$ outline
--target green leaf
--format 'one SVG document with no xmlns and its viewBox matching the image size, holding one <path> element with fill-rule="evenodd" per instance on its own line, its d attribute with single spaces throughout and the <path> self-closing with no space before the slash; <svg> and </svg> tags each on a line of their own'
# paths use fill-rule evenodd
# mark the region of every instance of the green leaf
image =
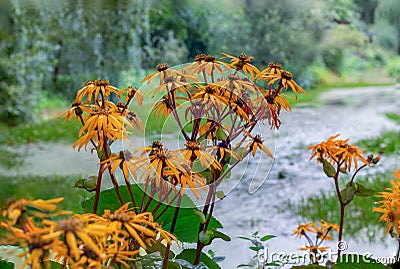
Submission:
<svg viewBox="0 0 400 269">
<path fill-rule="evenodd" d="M 352 253 L 354 254 L 345 254 L 341 255 L 338 259 L 336 264 L 337 268 L 342 269 L 351 269 L 355 268 L 360 269 L 382 269 L 387 268 L 381 263 L 380 263 L 376 260 L 369 257 L 358 254 Z"/>
<path fill-rule="evenodd" d="M 221 126 L 218 126 L 217 130 L 216 131 L 216 138 L 219 140 L 225 140 L 227 139 L 227 135 Z"/>
<path fill-rule="evenodd" d="M 328 177 L 335 177 L 336 173 L 336 171 L 334 167 L 333 168 L 332 164 L 327 161 L 327 160 L 319 158 L 320 162 L 321 160 L 323 165 L 323 170 Z"/>
<path fill-rule="evenodd" d="M 254 265 L 248 264 L 240 264 L 236 267 L 238 268 L 245 267 L 254 267 Z"/>
<path fill-rule="evenodd" d="M 189 262 L 192 263 L 194 262 L 196 255 L 196 249 L 184 249 L 181 253 L 176 256 L 176 259 L 181 259 Z M 200 262 L 202 262 L 210 269 L 221 269 L 221 267 L 207 255 L 206 254 L 202 252 L 200 256 Z"/>
<path fill-rule="evenodd" d="M 346 205 L 350 203 L 354 198 L 355 192 L 356 192 L 356 188 L 354 184 L 350 185 L 351 184 L 348 184 L 345 189 L 341 190 L 340 195 L 341 193 L 341 200 L 344 205 Z"/>
<path fill-rule="evenodd" d="M 373 196 L 375 194 L 375 190 L 374 189 L 370 189 L 365 187 L 361 184 L 360 183 L 356 183 L 356 190 L 355 195 L 357 196 L 364 197 Z"/>
<path fill-rule="evenodd" d="M 0 269 L 14 269 L 14 263 L 5 261 L 6 260 L 0 260 Z"/>
<path fill-rule="evenodd" d="M 195 214 L 195 215 L 199 220 L 201 224 L 204 224 L 206 221 L 206 217 L 203 212 L 197 209 L 193 209 L 193 211 Z"/>
<path fill-rule="evenodd" d="M 181 206 L 179 211 L 178 220 L 175 227 L 174 233 L 181 242 L 194 243 L 198 241 L 198 228 L 200 225 L 200 221 L 193 210 L 196 207 L 193 201 L 185 194 L 182 199 Z M 121 206 L 114 189 L 110 189 L 101 191 L 97 213 L 101 215 L 104 211 L 104 209 L 110 209 L 112 213 Z M 169 230 L 171 226 L 175 210 L 175 206 L 170 206 L 161 217 L 157 221 L 165 230 Z M 136 204 L 140 204 L 143 197 L 142 185 L 134 184 L 131 187 Z M 94 194 L 91 198 L 86 200 L 81 203 L 82 207 L 85 212 L 92 212 L 94 201 Z M 222 228 L 221 223 L 212 216 L 209 225 L 208 224 L 209 229 L 213 229 Z M 120 192 L 124 201 L 130 201 L 129 194 L 126 186 L 120 186 Z M 150 204 L 148 211 L 152 211 L 157 206 L 158 202 L 153 200 Z M 157 212 L 160 212 L 165 209 L 166 205 L 161 205 Z"/>
<path fill-rule="evenodd" d="M 259 251 L 260 249 L 260 247 L 255 246 L 251 246 L 248 248 L 254 251 Z"/>
<path fill-rule="evenodd" d="M 231 238 L 227 235 L 226 234 L 219 231 L 213 229 L 214 236 L 215 238 L 219 238 L 225 241 L 231 241 Z"/>
<path fill-rule="evenodd" d="M 89 176 L 85 179 L 80 179 L 75 183 L 74 187 L 78 188 L 82 188 L 87 190 L 87 191 L 91 192 L 96 190 L 97 180 L 97 176 L 93 175 L 92 175 L 90 176 Z"/>
<path fill-rule="evenodd" d="M 101 148 L 97 147 L 97 154 L 98 158 L 102 161 L 106 160 L 106 155 L 103 148 L 99 149 Z M 108 145 L 108 153 L 111 154 L 111 149 Z"/>
<path fill-rule="evenodd" d="M 170 269 L 181 269 L 182 267 L 177 263 L 172 261 L 168 261 L 168 263 L 167 268 Z"/>
<path fill-rule="evenodd" d="M 261 238 L 260 240 L 264 242 L 265 241 L 269 240 L 276 237 L 277 236 L 271 235 L 266 235 L 262 237 Z"/>
<path fill-rule="evenodd" d="M 226 197 L 223 191 L 218 191 L 217 190 L 216 195 L 217 198 L 222 200 L 223 199 Z"/>
<path fill-rule="evenodd" d="M 252 239 L 251 238 L 239 236 L 238 238 L 250 241 L 252 241 Z"/>
<path fill-rule="evenodd" d="M 211 244 L 212 240 L 215 238 L 214 233 L 214 232 L 210 230 L 206 230 L 205 232 L 203 231 L 202 230 L 199 234 L 199 240 L 202 244 L 207 245 Z"/>
</svg>

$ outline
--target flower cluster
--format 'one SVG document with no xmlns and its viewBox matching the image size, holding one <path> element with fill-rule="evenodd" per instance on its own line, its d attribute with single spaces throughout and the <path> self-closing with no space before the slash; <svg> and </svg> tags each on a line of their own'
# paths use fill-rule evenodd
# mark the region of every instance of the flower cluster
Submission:
<svg viewBox="0 0 400 269">
<path fill-rule="evenodd" d="M 293 230 L 293 235 L 297 235 L 298 237 L 302 237 L 306 238 L 307 242 L 305 247 L 299 248 L 301 250 L 305 250 L 316 254 L 324 252 L 329 247 L 320 245 L 326 240 L 332 240 L 333 231 L 339 231 L 339 227 L 338 225 L 321 220 L 319 224 L 319 228 L 314 222 L 305 223 L 307 224 L 298 225 L 297 229 Z M 315 240 L 313 241 L 310 234 L 315 234 Z"/>
<path fill-rule="evenodd" d="M 379 220 L 387 223 L 387 227 L 385 233 L 390 233 L 394 237 L 398 237 L 400 233 L 400 170 L 398 170 L 393 173 L 394 180 L 390 180 L 391 188 L 386 188 L 385 191 L 379 193 L 379 194 L 375 196 L 381 198 L 381 200 L 375 203 L 380 206 L 374 208 L 373 211 L 376 212 L 383 213 Z"/>
<path fill-rule="evenodd" d="M 319 162 L 324 162 L 321 160 L 328 160 L 332 164 L 341 167 L 343 171 L 350 171 L 353 166 L 356 171 L 358 168 L 358 160 L 367 165 L 368 167 L 373 160 L 363 156 L 364 150 L 355 146 L 355 144 L 349 144 L 349 139 L 337 139 L 341 134 L 337 134 L 330 137 L 325 141 L 324 141 L 319 144 L 313 145 L 308 148 L 312 150 L 312 155 L 310 158 L 310 160 L 317 156 Z M 377 162 L 378 160 L 374 160 Z"/>
<path fill-rule="evenodd" d="M 129 194 L 129 201 L 132 205 L 132 213 L 137 217 L 129 217 L 129 225 L 125 218 L 103 216 L 101 220 L 93 215 L 88 224 L 98 225 L 104 221 L 112 222 L 113 227 L 123 227 L 127 232 L 120 234 L 108 234 L 115 242 L 128 233 L 142 249 L 147 243 L 135 234 L 140 232 L 153 239 L 156 232 L 138 228 L 134 220 L 143 214 L 150 222 L 153 214 L 156 220 L 167 210 L 160 205 L 177 206 L 170 230 L 172 234 L 179 216 L 178 212 L 185 192 L 189 189 L 196 199 L 205 197 L 202 212 L 195 260 L 193 264 L 198 264 L 202 248 L 218 236 L 218 232 L 207 229 L 212 218 L 218 185 L 242 159 L 249 155 L 255 156 L 258 150 L 273 158 L 272 152 L 263 144 L 264 140 L 257 129 L 263 124 L 269 124 L 270 128 L 279 128 L 281 123 L 279 117 L 282 109 L 290 111 L 290 105 L 284 92 L 290 89 L 297 98 L 297 93 L 305 91 L 293 80 L 293 75 L 274 62 L 262 71 L 250 63 L 253 57 L 241 54 L 237 57 L 226 54 L 220 60 L 210 55 L 198 54 L 193 62 L 180 69 L 171 68 L 165 63 L 157 65 L 156 72 L 143 78 L 143 88 L 150 87 L 148 95 L 154 102 L 149 114 L 159 118 L 170 118 L 175 121 L 185 141 L 181 148 L 169 149 L 157 140 L 149 145 L 131 150 L 124 149 L 114 153 L 111 145 L 118 140 L 125 140 L 130 130 L 142 130 L 142 123 L 136 114 L 129 110 L 131 101 L 135 98 L 139 106 L 143 103 L 143 95 L 138 89 L 129 87 L 121 91 L 104 80 L 88 81 L 83 88 L 78 91 L 72 107 L 61 115 L 67 120 L 75 117 L 82 125 L 78 139 L 73 146 L 79 150 L 90 144 L 97 153 L 99 160 L 99 168 L 95 186 L 91 189 L 96 191 L 92 213 L 96 214 L 101 192 L 103 174 L 108 173 L 123 210 L 127 198 L 121 194 L 116 171 L 120 170 Z M 143 196 L 134 195 L 131 185 L 130 174 L 144 191 Z M 70 251 L 75 262 L 83 256 L 75 249 Z M 96 249 L 92 248 L 90 252 L 99 257 L 101 248 Z M 204 240 L 204 234 L 213 234 L 212 239 Z M 167 266 L 167 258 L 163 262 L 163 269 Z M 140 222 L 148 227 L 152 225 L 147 222 Z M 229 58 L 231 62 L 224 62 L 223 58 Z M 168 257 L 168 247 L 164 257 Z M 157 234 L 163 231 L 157 228 Z"/>
<path fill-rule="evenodd" d="M 29 264 L 35 269 L 43 268 L 44 264 L 52 259 L 71 268 L 104 268 L 101 266 L 117 264 L 129 267 L 134 263 L 141 247 L 144 251 L 150 246 L 161 241 L 168 245 L 177 240 L 174 235 L 164 230 L 155 222 L 151 213 L 136 214 L 129 207 L 129 202 L 112 213 L 107 209 L 102 216 L 91 214 L 74 214 L 54 221 L 54 217 L 66 214 L 57 210 L 57 203 L 61 202 L 62 198 L 48 200 L 20 200 L 10 203 L 1 211 L 8 221 L 0 222 L 0 227 L 5 228 L 7 232 L 1 243 L 15 244 L 26 250 L 17 256 L 25 257 L 24 267 Z M 28 216 L 31 206 L 35 207 L 36 213 L 35 218 Z"/>
</svg>

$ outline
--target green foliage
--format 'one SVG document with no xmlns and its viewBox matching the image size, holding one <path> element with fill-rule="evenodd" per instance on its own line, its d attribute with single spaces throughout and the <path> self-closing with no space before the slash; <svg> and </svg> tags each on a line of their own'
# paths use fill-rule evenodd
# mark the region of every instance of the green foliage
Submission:
<svg viewBox="0 0 400 269">
<path fill-rule="evenodd" d="M 63 124 L 61 119 L 56 119 L 37 123 L 31 123 L 15 126 L 16 127 L 2 126 L 0 124 L 0 142 L 5 144 L 12 145 L 18 145 L 22 144 L 39 142 L 60 141 L 64 141 L 71 142 L 75 140 L 76 136 L 80 129 L 80 123 L 76 121 L 69 121 Z"/>
<path fill-rule="evenodd" d="M 376 9 L 375 15 L 376 25 L 376 33 L 380 42 L 384 47 L 393 51 L 400 55 L 400 43 L 399 39 L 400 35 L 400 7 L 397 0 L 380 0 Z"/>
<path fill-rule="evenodd" d="M 83 212 L 78 202 L 76 201 L 81 201 L 85 199 L 87 192 L 83 190 L 74 190 L 73 186 L 77 178 L 69 176 L 64 177 L 60 176 L 42 177 L 44 176 L 8 176 L 0 175 L 0 209 L 4 206 L 6 201 L 11 198 L 20 199 L 35 199 L 39 198 L 44 199 L 48 199 L 60 197 L 64 197 L 63 201 L 59 206 L 66 210 L 72 210 L 76 213 Z M 51 185 L 51 188 L 47 187 Z"/>
<path fill-rule="evenodd" d="M 388 155 L 399 154 L 400 152 L 400 132 L 398 131 L 392 130 L 394 131 L 383 131 L 379 136 L 379 137 L 363 139 L 356 144 L 363 148 L 370 152 Z"/>
<path fill-rule="evenodd" d="M 386 113 L 386 117 L 391 120 L 395 122 L 396 124 L 400 125 L 400 114 L 394 113 Z"/>
<path fill-rule="evenodd" d="M 17 167 L 23 163 L 23 158 L 19 152 L 17 152 L 14 148 L 14 150 L 7 147 L 0 147 L 0 166 L 2 166 L 6 168 L 10 168 Z"/>
<path fill-rule="evenodd" d="M 400 57 L 391 57 L 387 64 L 386 68 L 390 76 L 394 78 L 398 82 L 400 82 Z"/>
<path fill-rule="evenodd" d="M 185 195 L 184 195 L 179 213 L 179 220 L 176 224 L 174 233 L 181 242 L 188 242 L 190 243 L 197 242 L 197 235 L 200 221 L 193 210 L 195 207 L 194 203 Z M 117 209 L 121 206 L 118 200 L 114 189 L 105 190 L 100 193 L 98 212 L 101 213 L 106 209 L 110 209 L 112 211 Z M 157 222 L 161 224 L 165 230 L 169 230 L 171 226 L 173 217 L 175 210 L 175 206 L 170 206 L 165 212 L 157 221 Z M 143 195 L 142 186 L 136 184 L 132 186 L 132 191 L 136 201 L 142 201 Z M 82 207 L 85 212 L 91 212 L 93 207 L 94 199 L 94 195 L 90 198 L 82 202 Z M 209 226 L 209 229 L 213 229 L 222 228 L 221 223 L 212 216 Z M 120 189 L 121 195 L 125 201 L 130 200 L 128 191 L 126 186 L 121 186 Z M 152 211 L 157 205 L 157 201 L 153 200 L 150 204 L 148 211 Z M 159 208 L 158 212 L 162 212 L 166 207 L 165 203 Z"/>
<path fill-rule="evenodd" d="M 181 253 L 176 256 L 176 259 L 181 259 L 187 261 L 194 261 L 196 256 L 196 249 L 184 249 Z M 200 261 L 210 269 L 221 269 L 221 267 L 214 261 L 204 253 L 201 253 L 200 257 Z"/>
<path fill-rule="evenodd" d="M 14 264 L 12 262 L 8 262 L 3 260 L 0 260 L 0 269 L 12 269 L 14 268 Z"/>
</svg>

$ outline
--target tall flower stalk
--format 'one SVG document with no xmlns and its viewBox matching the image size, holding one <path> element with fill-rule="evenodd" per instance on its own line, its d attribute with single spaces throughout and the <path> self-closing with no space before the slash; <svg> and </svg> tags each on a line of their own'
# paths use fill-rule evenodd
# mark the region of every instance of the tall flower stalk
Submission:
<svg viewBox="0 0 400 269">
<path fill-rule="evenodd" d="M 317 162 L 321 164 L 327 177 L 332 178 L 335 186 L 335 190 L 340 206 L 339 234 L 338 237 L 338 247 L 337 254 L 339 259 L 341 252 L 340 244 L 343 238 L 343 232 L 345 212 L 346 207 L 352 202 L 355 196 L 364 197 L 371 196 L 376 192 L 372 189 L 369 189 L 354 181 L 358 172 L 366 167 L 370 167 L 371 164 L 376 164 L 380 161 L 381 157 L 379 156 L 374 157 L 374 155 L 364 156 L 364 150 L 355 146 L 355 144 L 349 144 L 349 139 L 338 139 L 340 134 L 337 134 L 318 144 L 313 145 L 308 148 L 312 153 L 310 160 L 317 157 Z M 349 179 L 344 188 L 341 189 L 342 182 L 340 182 L 340 175 L 350 173 L 348 172 L 354 171 L 349 175 Z M 359 162 L 362 163 L 360 167 Z"/>
</svg>

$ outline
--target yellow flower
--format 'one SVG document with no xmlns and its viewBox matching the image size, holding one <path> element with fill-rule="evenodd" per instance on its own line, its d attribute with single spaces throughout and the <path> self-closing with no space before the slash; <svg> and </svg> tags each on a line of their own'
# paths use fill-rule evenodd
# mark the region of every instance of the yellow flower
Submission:
<svg viewBox="0 0 400 269">
<path fill-rule="evenodd" d="M 85 112 L 90 112 L 90 110 L 87 103 L 74 102 L 71 106 L 72 107 L 58 116 L 61 117 L 65 117 L 64 120 L 64 122 L 71 119 L 74 115 L 77 118 L 81 116 Z"/>
<path fill-rule="evenodd" d="M 173 79 L 180 83 L 190 80 L 191 79 L 197 80 L 190 74 L 186 74 L 180 71 L 175 70 L 173 69 L 169 69 L 168 64 L 166 63 L 161 63 L 163 64 L 159 64 L 156 66 L 157 72 L 156 72 L 145 77 L 141 82 L 145 82 L 146 80 L 149 84 L 155 77 L 160 76 L 159 86 L 169 82 L 164 81 L 169 77 L 176 77 L 176 79 Z"/>
<path fill-rule="evenodd" d="M 273 85 L 276 81 L 277 82 L 283 87 L 286 89 L 290 88 L 293 92 L 297 99 L 298 92 L 305 93 L 306 91 L 296 83 L 293 79 L 293 74 L 285 70 L 283 70 L 279 73 L 259 77 L 261 78 L 261 79 L 269 81 L 269 85 Z"/>
<path fill-rule="evenodd" d="M 300 236 L 304 236 L 307 232 L 316 233 L 317 233 L 318 229 L 316 226 L 313 222 L 310 222 L 305 224 L 299 225 L 298 225 L 297 229 L 293 230 L 293 235 L 296 235 L 300 237 Z"/>
<path fill-rule="evenodd" d="M 160 118 L 162 114 L 164 118 L 167 118 L 172 112 L 174 108 L 173 107 L 171 99 L 167 96 L 169 95 L 165 95 L 164 97 L 156 102 L 152 110 L 152 114 L 153 112 L 159 118 Z"/>
<path fill-rule="evenodd" d="M 328 246 L 324 246 L 312 245 L 311 246 L 307 245 L 304 247 L 298 249 L 300 250 L 304 250 L 309 251 L 315 253 L 319 252 L 323 252 L 327 250 L 329 248 Z"/>
<path fill-rule="evenodd" d="M 49 227 L 41 228 L 36 226 L 31 218 L 27 218 L 26 224 L 25 224 L 23 229 L 13 227 L 11 224 L 1 223 L 3 227 L 7 229 L 9 233 L 5 235 L 1 242 L 1 243 L 9 245 L 16 244 L 23 248 L 29 248 L 16 256 L 22 257 L 26 256 L 23 268 L 29 264 L 30 264 L 32 268 L 37 269 L 43 268 L 43 263 L 50 260 L 51 250 L 62 247 L 62 243 L 59 239 L 60 233 Z"/>
<path fill-rule="evenodd" d="M 79 145 L 78 150 L 87 145 L 91 139 L 98 143 L 98 147 L 102 148 L 107 139 L 113 141 L 118 139 L 122 141 L 127 134 L 125 130 L 124 123 L 128 126 L 133 127 L 128 120 L 116 110 L 109 110 L 101 108 L 98 108 L 91 112 L 93 113 L 85 117 L 85 124 L 81 129 L 79 133 L 80 138 L 73 144 L 73 148 L 75 148 Z"/>
<path fill-rule="evenodd" d="M 143 98 L 143 94 L 136 88 L 130 86 L 126 88 L 119 92 L 117 96 L 120 96 L 126 94 L 125 101 L 125 102 L 129 102 L 132 98 L 135 98 L 138 104 L 138 105 L 142 105 L 144 97 Z"/>
<path fill-rule="evenodd" d="M 94 224 L 89 224 L 85 223 L 80 217 L 75 217 L 71 219 L 62 219 L 57 222 L 49 221 L 43 221 L 43 224 L 49 227 L 53 227 L 54 229 L 63 233 L 64 237 L 64 242 L 68 251 L 67 255 L 77 263 L 81 258 L 84 253 L 82 249 L 81 245 L 84 245 L 87 249 L 91 251 L 98 260 L 104 260 L 105 258 L 104 250 L 100 242 L 104 241 L 108 234 L 107 227 Z"/>
<path fill-rule="evenodd" d="M 244 151 L 250 150 L 249 151 L 253 154 L 251 155 L 255 156 L 257 149 L 257 148 L 261 150 L 274 160 L 274 158 L 272 154 L 268 149 L 268 148 L 263 145 L 263 140 L 260 135 L 255 135 L 257 136 L 253 137 L 249 134 L 248 135 L 253 139 L 244 147 Z"/>
<path fill-rule="evenodd" d="M 136 242 L 138 246 L 142 247 L 143 249 L 147 249 L 147 244 L 144 242 L 151 242 L 147 239 L 152 238 L 154 241 L 159 233 L 160 236 L 159 240 L 166 239 L 168 244 L 172 244 L 172 241 L 177 241 L 176 237 L 169 233 L 163 230 L 158 224 L 154 222 L 152 214 L 150 212 L 146 212 L 139 214 L 134 213 L 133 211 L 129 209 L 129 203 L 122 206 L 113 213 L 105 212 L 103 218 L 109 220 L 108 229 L 112 232 L 119 231 L 123 229 L 127 232 L 132 239 Z"/>
<path fill-rule="evenodd" d="M 92 101 L 93 96 L 95 100 L 100 99 L 105 100 L 106 97 L 112 93 L 118 94 L 119 93 L 119 89 L 110 85 L 108 80 L 96 80 L 92 81 L 86 82 L 84 87 L 77 92 L 76 98 L 76 102 L 82 102 L 82 100 L 86 97 L 88 102 Z M 99 98 L 99 93 L 101 96 L 101 98 Z"/>
<path fill-rule="evenodd" d="M 389 233 L 393 227 L 396 232 L 396 238 L 400 233 L 400 170 L 398 170 L 393 173 L 395 180 L 391 180 L 390 183 L 392 187 L 390 188 L 386 188 L 384 192 L 381 192 L 375 196 L 381 198 L 381 200 L 375 203 L 381 206 L 377 207 L 373 207 L 373 212 L 377 212 L 382 213 L 381 217 L 378 219 L 382 222 L 386 222 L 388 226 L 386 230 L 385 229 L 385 234 Z"/>
<path fill-rule="evenodd" d="M 133 165 L 134 165 L 134 161 L 138 159 L 130 153 L 128 150 L 123 150 L 116 154 L 111 154 L 109 158 L 101 162 L 101 164 L 107 164 L 103 167 L 103 171 L 110 167 L 111 169 L 111 173 L 113 174 L 118 167 L 122 170 L 125 180 L 128 181 L 129 177 L 129 169 L 133 172 L 134 177 L 136 178 L 136 166 L 134 170 L 129 168 Z"/>
<path fill-rule="evenodd" d="M 310 160 L 317 156 L 319 162 L 319 159 L 326 159 L 333 164 L 338 164 L 343 165 L 349 171 L 351 170 L 353 163 L 356 170 L 358 167 L 358 160 L 369 166 L 370 162 L 361 155 L 364 153 L 364 150 L 355 146 L 354 144 L 349 145 L 348 140 L 337 139 L 340 134 L 338 134 L 328 138 L 328 140 L 308 147 L 309 150 L 312 149 L 312 154 Z"/>
<path fill-rule="evenodd" d="M 186 67 L 185 70 L 189 70 L 190 73 L 199 74 L 201 73 L 206 74 L 213 77 L 214 71 L 218 71 L 221 75 L 223 73 L 226 67 L 230 68 L 231 67 L 227 64 L 223 62 L 215 60 L 215 57 L 210 55 L 203 55 L 203 54 L 198 57 L 196 55 L 195 61 L 196 62 Z"/>
<path fill-rule="evenodd" d="M 326 222 L 325 220 L 321 219 L 320 224 L 321 227 L 326 230 L 334 230 L 339 231 L 339 226 L 335 224 Z"/>
<path fill-rule="evenodd" d="M 288 102 L 282 94 L 275 90 L 266 90 L 262 89 L 262 96 L 257 99 L 260 104 L 261 113 L 265 115 L 272 129 L 273 128 L 279 129 L 281 122 L 279 118 L 282 106 L 287 112 L 291 110 L 290 106 Z"/>
<path fill-rule="evenodd" d="M 236 69 L 237 70 L 242 70 L 247 77 L 249 73 L 250 74 L 253 80 L 260 72 L 257 67 L 253 66 L 250 62 L 254 57 L 250 56 L 247 56 L 247 55 L 243 53 L 236 57 L 223 53 L 221 53 L 225 56 L 222 58 L 232 58 L 231 62 L 229 66 Z"/>
<path fill-rule="evenodd" d="M 6 206 L 2 210 L 2 216 L 10 219 L 13 224 L 17 223 L 18 219 L 21 217 L 22 213 L 26 212 L 31 215 L 41 218 L 49 217 L 54 215 L 54 214 L 49 213 L 57 210 L 57 205 L 64 200 L 61 196 L 60 198 L 56 198 L 47 200 L 37 199 L 39 200 L 31 200 L 21 199 L 16 201 L 12 201 L 8 202 Z M 69 214 L 72 212 L 63 211 L 59 211 L 55 215 L 62 215 Z M 32 207 L 35 210 L 31 210 Z"/>
<path fill-rule="evenodd" d="M 269 62 L 267 68 L 261 71 L 259 75 L 259 77 L 263 76 L 274 75 L 280 75 L 282 71 L 282 66 L 280 64 L 273 62 Z"/>
<path fill-rule="evenodd" d="M 221 166 L 215 158 L 211 156 L 208 152 L 203 149 L 200 148 L 200 143 L 195 141 L 186 141 L 184 149 L 179 150 L 189 162 L 194 162 L 195 160 L 199 160 L 200 162 L 204 167 L 208 168 L 212 166 L 216 169 L 221 170 L 222 168 Z"/>
<path fill-rule="evenodd" d="M 165 170 L 171 170 L 177 178 L 182 171 L 186 171 L 183 165 L 187 165 L 190 163 L 188 161 L 180 156 L 179 151 L 171 151 L 164 147 L 159 141 L 154 141 L 152 146 L 148 146 L 143 148 L 138 148 L 134 151 L 143 151 L 140 156 L 142 156 L 148 152 L 148 156 L 137 160 L 134 164 L 137 164 L 139 168 L 145 168 L 141 176 L 142 178 L 147 179 L 152 178 L 151 174 L 155 173 L 156 179 L 157 187 L 160 187 L 160 181 L 164 176 Z"/>
<path fill-rule="evenodd" d="M 204 86 L 199 89 L 197 93 L 194 94 L 191 99 L 193 100 L 200 101 L 203 105 L 208 104 L 218 108 L 223 104 L 227 105 L 229 101 L 225 96 L 225 89 L 218 86 L 214 84 L 209 84 L 205 86 Z"/>
</svg>

